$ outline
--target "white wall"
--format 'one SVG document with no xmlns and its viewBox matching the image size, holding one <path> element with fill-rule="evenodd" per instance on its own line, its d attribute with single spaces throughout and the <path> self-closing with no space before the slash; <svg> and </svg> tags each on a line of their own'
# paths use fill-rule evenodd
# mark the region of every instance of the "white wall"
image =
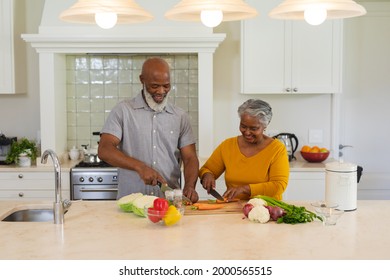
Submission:
<svg viewBox="0 0 390 280">
<path fill-rule="evenodd" d="M 274 116 L 267 130 L 270 131 L 289 132 L 294 133 L 302 144 L 308 144 L 308 129 L 322 129 L 324 138 L 323 146 L 330 147 L 331 143 L 331 105 L 332 97 L 330 94 L 320 95 L 287 95 L 283 94 L 271 95 L 256 95 L 240 94 L 240 22 L 227 22 L 222 24 L 214 31 L 218 33 L 226 33 L 227 37 L 219 47 L 214 55 L 214 117 L 215 145 L 225 138 L 239 134 L 238 126 L 239 122 L 237 111 L 238 106 L 250 98 L 259 98 L 269 102 L 273 110 Z"/>
<path fill-rule="evenodd" d="M 380 189 L 385 190 L 390 187 L 390 182 L 387 174 L 390 174 L 388 159 L 390 155 L 386 144 L 390 134 L 387 122 L 390 118 L 388 106 L 390 102 L 390 33 L 390 16 L 387 9 L 381 14 L 385 15 L 373 20 L 370 16 L 370 8 L 367 16 L 345 20 L 344 87 L 341 103 L 340 135 L 342 144 L 349 144 L 355 146 L 345 151 L 345 160 L 364 166 L 364 172 L 359 187 L 362 194 L 367 189 L 377 188 L 379 196 L 386 197 Z M 240 84 L 239 75 L 240 68 L 239 55 L 240 41 L 240 26 L 238 22 L 228 22 L 220 25 L 214 32 L 219 33 L 226 33 L 227 37 L 214 54 L 214 146 L 226 138 L 238 134 L 238 126 L 237 107 L 248 98 L 262 98 L 272 105 L 275 115 L 268 130 L 275 130 L 296 133 L 302 145 L 308 142 L 308 130 L 312 128 L 324 130 L 324 146 L 331 146 L 331 107 L 332 97 L 328 95 L 305 95 L 301 96 L 269 95 L 239 95 Z M 0 96 L 0 128 L 6 135 L 35 138 L 39 125 L 39 86 L 37 56 L 32 48 L 28 45 L 28 94 L 17 96 Z M 36 33 L 44 0 L 27 1 L 27 33 Z M 363 2 L 363 6 L 370 7 Z"/>
<path fill-rule="evenodd" d="M 366 16 L 344 20 L 344 55 L 343 92 L 340 96 L 340 119 L 335 122 L 339 126 L 340 140 L 336 145 L 341 144 L 354 146 L 344 150 L 344 160 L 363 166 L 363 175 L 358 185 L 358 199 L 390 199 L 390 166 L 388 162 L 390 155 L 386 140 L 390 138 L 390 129 L 387 123 L 390 119 L 390 111 L 388 107 L 390 100 L 390 3 L 361 3 L 369 10 Z M 314 128 L 324 129 L 324 146 L 331 145 L 332 137 L 331 133 L 332 117 L 331 107 L 332 95 L 305 95 L 301 96 L 269 95 L 245 95 L 239 94 L 240 89 L 239 82 L 239 49 L 240 27 L 238 22 L 221 24 L 215 31 L 227 33 L 227 37 L 215 53 L 214 86 L 214 110 L 215 146 L 224 138 L 238 134 L 238 125 L 239 121 L 236 113 L 237 107 L 248 98 L 261 98 L 270 103 L 274 111 L 274 117 L 268 129 L 273 130 L 292 132 L 296 134 L 302 144 L 308 143 L 308 130 Z M 339 151 L 333 151 L 336 157 Z"/>
<path fill-rule="evenodd" d="M 39 87 L 38 62 L 38 56 L 33 48 L 29 45 L 27 45 L 27 66 L 28 90 L 27 94 L 7 95 L 0 95 L 0 130 L 7 136 L 26 137 L 30 139 L 37 139 L 37 133 L 40 129 L 39 106 Z M 26 1 L 26 33 L 37 33 L 40 22 L 44 1 L 42 0 Z"/>
<path fill-rule="evenodd" d="M 237 107 L 248 98 L 262 98 L 270 103 L 274 111 L 274 116 L 268 131 L 274 130 L 282 132 L 291 132 L 296 134 L 302 144 L 308 142 L 308 128 L 324 129 L 324 146 L 330 147 L 330 95 L 323 95 L 287 96 L 281 95 L 274 96 L 268 95 L 263 96 L 257 95 L 245 95 L 239 94 L 240 84 L 240 54 L 240 22 L 228 22 L 222 24 L 213 31 L 217 33 L 226 33 L 227 37 L 214 54 L 214 129 L 215 133 L 214 141 L 216 146 L 224 138 L 238 134 L 238 126 Z M 0 96 L 0 113 L 8 118 L 0 118 L 0 130 L 10 136 L 26 137 L 35 139 L 40 126 L 39 113 L 39 92 L 38 57 L 31 45 L 27 43 L 28 53 L 28 72 L 29 82 L 27 95 L 15 96 Z M 35 1 L 26 1 L 27 7 L 26 11 L 27 17 L 27 33 L 37 33 L 45 0 L 37 0 Z M 19 108 L 24 114 L 19 113 L 15 108 Z M 307 118 L 308 114 L 312 117 Z"/>
<path fill-rule="evenodd" d="M 354 146 L 345 150 L 345 160 L 359 164 L 363 167 L 363 175 L 358 187 L 360 196 L 368 199 L 380 197 L 390 199 L 390 162 L 390 152 L 387 143 L 390 138 L 390 112 L 389 108 L 390 98 L 390 3 L 383 3 L 379 6 L 371 3 L 362 3 L 366 8 L 368 12 L 366 16 L 345 21 L 344 56 L 344 85 L 341 103 L 340 137 L 341 143 Z"/>
</svg>

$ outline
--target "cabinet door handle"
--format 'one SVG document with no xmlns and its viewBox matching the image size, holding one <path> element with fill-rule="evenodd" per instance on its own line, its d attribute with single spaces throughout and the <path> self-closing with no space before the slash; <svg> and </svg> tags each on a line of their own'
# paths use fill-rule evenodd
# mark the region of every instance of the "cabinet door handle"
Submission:
<svg viewBox="0 0 390 280">
<path fill-rule="evenodd" d="M 298 92 L 298 90 L 299 89 L 295 88 L 294 87 L 293 92 Z"/>
<path fill-rule="evenodd" d="M 18 195 L 20 196 L 18 197 L 23 197 L 24 195 L 23 191 L 22 193 L 21 191 Z"/>
<path fill-rule="evenodd" d="M 291 88 L 286 88 L 286 92 L 291 92 Z"/>
<path fill-rule="evenodd" d="M 19 174 L 18 177 L 18 178 L 22 179 L 23 178 L 23 174 Z"/>
</svg>

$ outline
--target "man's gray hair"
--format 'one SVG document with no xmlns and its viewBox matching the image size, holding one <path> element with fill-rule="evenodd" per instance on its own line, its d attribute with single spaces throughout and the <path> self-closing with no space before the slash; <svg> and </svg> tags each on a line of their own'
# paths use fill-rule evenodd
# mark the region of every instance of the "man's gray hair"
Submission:
<svg viewBox="0 0 390 280">
<path fill-rule="evenodd" d="M 238 110 L 238 114 L 240 118 L 245 114 L 249 115 L 250 116 L 258 118 L 259 121 L 266 127 L 267 127 L 271 120 L 272 116 L 272 109 L 268 103 L 264 101 L 257 99 L 249 99 L 239 106 Z"/>
</svg>

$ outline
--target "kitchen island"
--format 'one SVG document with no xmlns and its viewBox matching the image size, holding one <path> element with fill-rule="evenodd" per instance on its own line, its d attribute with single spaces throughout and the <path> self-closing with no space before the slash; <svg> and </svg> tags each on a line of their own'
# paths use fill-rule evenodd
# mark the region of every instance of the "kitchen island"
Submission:
<svg viewBox="0 0 390 280">
<path fill-rule="evenodd" d="M 0 222 L 0 259 L 17 260 L 23 259 L 56 260 L 66 260 L 131 259 L 135 260 L 172 259 L 190 260 L 222 259 L 253 260 L 261 259 L 270 260 L 282 260 L 293 259 L 300 260 L 313 259 L 322 260 L 347 259 L 351 260 L 362 259 L 390 259 L 390 239 L 388 235 L 390 216 L 390 201 L 368 201 L 358 200 L 358 210 L 344 213 L 336 226 L 323 226 L 320 221 L 293 225 L 270 222 L 263 224 L 254 223 L 244 218 L 242 213 L 204 215 L 186 215 L 179 225 L 168 227 L 153 224 L 145 218 L 122 212 L 114 201 L 74 201 L 65 217 L 65 224 L 57 225 L 50 222 Z M 38 202 L 0 201 L 0 220 L 15 209 L 51 207 L 52 202 Z M 310 202 L 291 202 L 311 209 Z"/>
</svg>

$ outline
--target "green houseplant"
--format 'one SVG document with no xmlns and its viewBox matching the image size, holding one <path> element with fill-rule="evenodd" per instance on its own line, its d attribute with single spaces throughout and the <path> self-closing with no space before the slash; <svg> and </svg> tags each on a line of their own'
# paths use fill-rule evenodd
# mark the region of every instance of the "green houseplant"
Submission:
<svg viewBox="0 0 390 280">
<path fill-rule="evenodd" d="M 31 141 L 26 138 L 21 138 L 21 139 L 12 143 L 11 147 L 6 159 L 6 163 L 10 164 L 13 163 L 17 163 L 19 164 L 20 157 L 26 157 L 30 159 L 32 161 L 34 161 L 37 157 L 38 152 L 36 144 L 34 141 Z"/>
</svg>

